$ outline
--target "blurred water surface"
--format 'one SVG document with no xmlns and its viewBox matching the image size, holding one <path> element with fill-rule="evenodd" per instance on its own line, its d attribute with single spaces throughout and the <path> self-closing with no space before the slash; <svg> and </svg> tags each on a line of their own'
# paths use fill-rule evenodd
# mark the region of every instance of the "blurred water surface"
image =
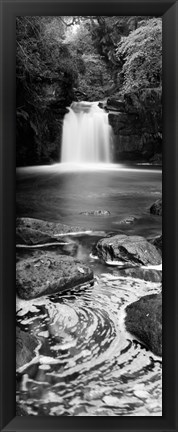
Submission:
<svg viewBox="0 0 178 432">
<path fill-rule="evenodd" d="M 61 294 L 57 294 L 27 301 L 17 299 L 17 323 L 20 328 L 37 336 L 39 342 L 35 359 L 17 372 L 17 400 L 19 405 L 25 409 L 29 415 L 78 416 L 162 416 L 162 370 L 161 359 L 156 357 L 147 349 L 126 332 L 124 325 L 125 306 L 144 295 L 161 292 L 161 284 L 135 279 L 118 277 L 116 268 L 106 266 L 93 259 L 90 253 L 93 245 L 99 237 L 98 231 L 118 231 L 141 234 L 146 237 L 161 233 L 161 218 L 149 214 L 149 206 L 161 196 L 161 171 L 156 169 L 128 168 L 101 170 L 91 172 L 74 170 L 69 172 L 63 167 L 60 172 L 58 165 L 54 167 L 35 167 L 17 170 L 17 215 L 39 218 L 83 227 L 96 232 L 91 235 L 76 236 L 75 240 L 78 244 L 77 257 L 83 260 L 93 267 L 95 275 L 94 287 L 88 284 Z M 98 209 L 110 211 L 110 215 L 101 217 L 80 214 L 84 211 L 91 211 Z M 137 219 L 131 224 L 121 224 L 122 220 L 132 215 Z"/>
</svg>

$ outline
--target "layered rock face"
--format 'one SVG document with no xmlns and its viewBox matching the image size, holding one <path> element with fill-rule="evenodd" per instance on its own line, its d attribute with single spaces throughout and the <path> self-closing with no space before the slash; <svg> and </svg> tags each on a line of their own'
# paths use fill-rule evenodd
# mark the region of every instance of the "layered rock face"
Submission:
<svg viewBox="0 0 178 432">
<path fill-rule="evenodd" d="M 109 122 L 113 130 L 113 160 L 117 162 L 125 161 L 146 162 L 157 165 L 161 165 L 162 161 L 161 141 L 160 134 L 155 134 L 155 125 L 149 115 L 141 116 L 135 108 L 126 104 L 125 101 L 113 98 L 108 98 L 107 103 L 103 106 L 109 113 Z"/>
</svg>

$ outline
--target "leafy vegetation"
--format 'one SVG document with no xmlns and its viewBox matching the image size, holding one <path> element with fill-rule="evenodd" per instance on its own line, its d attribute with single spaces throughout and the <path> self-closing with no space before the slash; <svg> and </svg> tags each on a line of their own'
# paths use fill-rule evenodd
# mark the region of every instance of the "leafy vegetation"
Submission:
<svg viewBox="0 0 178 432">
<path fill-rule="evenodd" d="M 162 80 L 162 24 L 161 19 L 151 19 L 148 21 L 142 21 L 137 29 L 131 32 L 127 37 L 123 37 L 119 43 L 116 53 L 117 57 L 123 64 L 122 70 L 123 78 L 122 93 L 130 93 L 142 89 L 149 88 L 161 88 Z"/>
<path fill-rule="evenodd" d="M 48 162 L 59 159 L 59 145 L 61 133 L 61 122 L 57 112 L 51 109 L 51 102 L 58 101 L 61 108 L 65 107 L 71 103 L 74 97 L 74 88 L 77 82 L 78 72 L 78 65 L 77 60 L 69 46 L 65 41 L 66 28 L 71 25 L 67 17 L 66 22 L 60 17 L 19 17 L 17 20 L 17 130 L 17 164 L 36 163 L 41 163 Z"/>
<path fill-rule="evenodd" d="M 48 163 L 59 160 L 59 154 L 63 117 L 67 108 L 73 100 L 101 100 L 111 96 L 124 98 L 128 110 L 137 110 L 144 123 L 145 118 L 154 125 L 155 135 L 160 136 L 161 132 L 161 89 L 162 83 L 161 44 L 161 19 L 148 17 L 89 16 L 81 17 L 46 17 L 30 16 L 26 17 L 17 17 L 17 70 L 16 74 L 17 80 L 17 165 Z"/>
<path fill-rule="evenodd" d="M 131 106 L 136 109 L 143 118 L 143 121 L 146 121 L 152 124 L 152 128 L 154 129 L 156 138 L 161 138 L 161 109 L 162 87 L 162 20 L 158 18 L 156 18 L 140 21 L 137 29 L 133 31 L 126 37 L 122 37 L 122 38 L 118 45 L 116 53 L 118 59 L 122 62 L 121 83 L 122 83 L 121 92 L 128 104 L 128 108 Z M 149 139 L 149 132 L 142 139 Z"/>
</svg>

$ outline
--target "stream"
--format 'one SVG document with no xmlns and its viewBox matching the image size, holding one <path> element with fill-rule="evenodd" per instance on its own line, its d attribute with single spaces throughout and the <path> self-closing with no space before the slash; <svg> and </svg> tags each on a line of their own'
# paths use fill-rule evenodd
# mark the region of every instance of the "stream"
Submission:
<svg viewBox="0 0 178 432">
<path fill-rule="evenodd" d="M 98 239 L 102 237 L 102 232 L 118 231 L 148 236 L 156 235 L 161 232 L 161 220 L 147 213 L 149 205 L 161 196 L 161 170 L 143 169 L 107 172 L 102 176 L 95 173 L 89 177 L 87 173 L 60 174 L 54 170 L 38 168 L 19 170 L 17 174 L 17 215 L 38 218 L 81 226 L 92 230 L 90 234 L 68 235 L 78 246 L 74 256 L 93 268 L 95 277 L 94 284 L 87 283 L 74 289 L 52 295 L 45 296 L 28 301 L 17 298 L 17 325 L 23 330 L 35 335 L 38 340 L 35 359 L 17 370 L 17 401 L 20 407 L 24 407 L 29 415 L 76 416 L 162 416 L 162 359 L 156 356 L 125 330 L 124 320 L 126 306 L 147 294 L 160 293 L 162 284 L 126 277 L 118 276 L 117 267 L 102 264 L 91 255 L 92 247 Z M 83 216 L 82 212 L 96 208 L 95 199 L 99 208 L 108 209 L 111 213 L 110 217 Z M 125 216 L 136 215 L 136 221 L 129 225 L 120 223 Z M 29 251 L 24 251 L 24 256 L 29 254 Z M 55 248 L 56 254 L 61 252 Z"/>
</svg>

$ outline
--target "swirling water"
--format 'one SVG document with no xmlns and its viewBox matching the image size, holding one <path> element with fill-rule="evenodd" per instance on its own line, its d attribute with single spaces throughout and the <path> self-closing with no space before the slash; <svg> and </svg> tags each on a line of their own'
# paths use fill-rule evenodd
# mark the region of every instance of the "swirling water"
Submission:
<svg viewBox="0 0 178 432">
<path fill-rule="evenodd" d="M 97 240 L 96 230 L 113 231 L 121 230 L 129 234 L 135 234 L 150 237 L 161 233 L 161 219 L 149 214 L 148 209 L 155 200 L 161 196 L 161 171 L 126 169 L 121 170 L 116 167 L 114 171 L 97 172 L 63 173 L 56 167 L 44 167 L 26 168 L 17 174 L 17 215 L 33 217 L 79 226 L 95 231 L 95 235 L 79 238 L 77 258 L 82 259 L 94 269 L 95 281 L 93 286 L 88 284 L 69 291 L 24 302 L 17 297 L 17 323 L 20 328 L 36 336 L 39 342 L 35 357 L 31 362 L 17 371 L 17 402 L 29 415 L 76 416 L 162 416 L 162 368 L 161 359 L 157 358 L 126 331 L 124 324 L 125 308 L 129 303 L 138 300 L 142 295 L 161 292 L 161 284 L 135 279 L 118 277 L 116 268 L 101 265 L 90 257 L 92 246 Z M 109 209 L 111 216 L 99 218 L 92 216 L 84 216 L 82 211 L 97 209 Z M 119 223 L 126 217 L 131 215 L 137 216 L 135 222 L 130 225 Z"/>
<path fill-rule="evenodd" d="M 147 294 L 160 292 L 161 288 L 160 284 L 134 279 L 115 276 L 115 271 L 111 269 L 109 273 L 97 275 L 94 286 L 88 284 L 61 295 L 57 294 L 27 301 L 17 300 L 17 315 L 18 325 L 23 329 L 37 336 L 39 343 L 34 360 L 17 371 L 17 400 L 21 407 L 25 407 L 29 415 L 80 416 L 161 416 L 161 397 L 162 393 L 161 378 L 161 359 L 157 358 L 130 335 L 126 331 L 124 325 L 124 310 L 126 305 Z"/>
</svg>

